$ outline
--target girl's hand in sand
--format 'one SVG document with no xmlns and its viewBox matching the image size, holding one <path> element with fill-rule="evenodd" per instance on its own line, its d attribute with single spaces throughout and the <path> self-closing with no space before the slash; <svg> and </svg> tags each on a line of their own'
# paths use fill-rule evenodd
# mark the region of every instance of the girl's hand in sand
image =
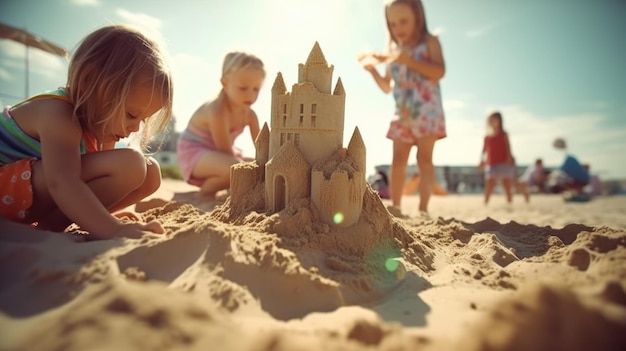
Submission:
<svg viewBox="0 0 626 351">
<path fill-rule="evenodd" d="M 132 223 L 124 224 L 116 231 L 112 237 L 123 237 L 137 239 L 142 237 L 146 234 L 163 234 L 164 230 L 160 222 L 156 221 L 152 221 L 147 223 Z"/>
<path fill-rule="evenodd" d="M 126 219 L 131 221 L 138 222 L 143 220 L 141 216 L 139 214 L 132 211 L 120 211 L 113 214 L 116 218 L 121 219 Z"/>
</svg>

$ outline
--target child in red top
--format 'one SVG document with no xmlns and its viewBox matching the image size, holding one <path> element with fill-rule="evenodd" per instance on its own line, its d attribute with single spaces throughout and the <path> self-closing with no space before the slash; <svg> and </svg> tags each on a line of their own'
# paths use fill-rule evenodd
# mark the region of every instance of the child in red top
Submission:
<svg viewBox="0 0 626 351">
<path fill-rule="evenodd" d="M 498 180 L 501 180 L 506 196 L 508 204 L 512 202 L 512 189 L 513 181 L 516 177 L 515 172 L 515 166 L 509 142 L 508 135 L 503 128 L 502 116 L 500 112 L 494 112 L 488 116 L 487 122 L 489 131 L 485 137 L 481 157 L 479 168 L 485 170 L 485 204 L 488 204 L 489 199 Z"/>
</svg>

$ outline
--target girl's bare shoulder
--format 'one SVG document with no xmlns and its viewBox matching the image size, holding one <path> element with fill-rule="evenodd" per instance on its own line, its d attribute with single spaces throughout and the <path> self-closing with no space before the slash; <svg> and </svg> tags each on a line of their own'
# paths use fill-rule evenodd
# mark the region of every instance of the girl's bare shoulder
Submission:
<svg viewBox="0 0 626 351">
<path fill-rule="evenodd" d="M 19 105 L 11 109 L 12 114 L 21 115 L 27 115 L 32 116 L 29 118 L 36 118 L 42 115 L 50 115 L 63 116 L 71 118 L 73 114 L 73 105 L 69 102 L 58 99 L 36 99 Z"/>
<path fill-rule="evenodd" d="M 39 130 L 52 126 L 59 128 L 66 126 L 74 125 L 78 123 L 73 117 L 74 111 L 72 104 L 68 102 L 56 99 L 40 99 L 29 101 L 12 108 L 10 112 L 12 117 L 21 129 L 27 134 L 34 138 L 38 138 Z"/>
</svg>

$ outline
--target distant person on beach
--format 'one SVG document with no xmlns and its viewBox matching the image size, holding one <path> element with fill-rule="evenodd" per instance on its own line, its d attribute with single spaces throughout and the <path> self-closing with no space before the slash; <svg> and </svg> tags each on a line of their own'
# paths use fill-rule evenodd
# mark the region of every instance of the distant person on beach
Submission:
<svg viewBox="0 0 626 351">
<path fill-rule="evenodd" d="M 444 76 L 445 66 L 440 43 L 437 37 L 431 34 L 428 29 L 422 2 L 418 0 L 391 0 L 385 4 L 385 13 L 389 37 L 388 52 L 383 54 L 371 53 L 360 55 L 359 60 L 365 69 L 370 72 L 375 81 L 384 93 L 393 92 L 395 103 L 395 115 L 386 136 L 393 141 L 393 157 L 390 172 L 391 201 L 394 207 L 400 208 L 406 176 L 408 157 L 413 146 L 417 146 L 417 162 L 421 178 L 419 186 L 420 203 L 418 208 L 422 212 L 427 212 L 428 204 L 435 180 L 435 174 L 432 158 L 435 141 L 446 136 L 445 122 L 439 84 L 439 80 Z M 375 65 L 382 62 L 387 63 L 384 75 L 380 75 Z"/>
<path fill-rule="evenodd" d="M 388 177 L 384 171 L 380 170 L 376 172 L 376 173 L 372 180 L 371 184 L 370 184 L 372 188 L 378 192 L 380 198 L 385 199 L 389 199 Z"/>
<path fill-rule="evenodd" d="M 531 190 L 540 192 L 544 192 L 546 187 L 547 177 L 546 171 L 543 165 L 543 160 L 538 158 L 533 165 L 528 167 L 523 174 L 517 181 L 517 188 L 518 192 L 522 193 L 524 197 L 526 202 L 529 202 L 529 195 Z"/>
<path fill-rule="evenodd" d="M 564 139 L 558 137 L 553 143 L 554 147 L 565 152 L 565 158 L 561 166 L 557 169 L 550 173 L 549 180 L 549 187 L 552 193 L 561 193 L 566 191 L 570 194 L 583 194 L 583 188 L 590 182 L 590 174 L 583 164 L 582 165 L 575 156 L 567 152 L 567 145 Z"/>
<path fill-rule="evenodd" d="M 244 158 L 240 150 L 234 146 L 235 140 L 247 126 L 254 142 L 260 130 L 257 116 L 251 107 L 257 100 L 265 75 L 263 62 L 256 56 L 242 52 L 230 52 L 224 57 L 221 80 L 222 89 L 216 98 L 201 105 L 193 114 L 186 128 L 180 135 L 177 146 L 178 160 L 184 179 L 189 183 L 200 187 L 199 196 L 205 198 L 215 197 L 218 191 L 230 188 L 230 168 L 233 164 L 250 159 Z"/>
<path fill-rule="evenodd" d="M 599 175 L 592 173 L 590 164 L 583 164 L 583 166 L 589 175 L 589 182 L 583 187 L 583 191 L 588 194 L 592 196 L 602 195 L 602 183 L 600 179 Z"/>
<path fill-rule="evenodd" d="M 507 132 L 504 129 L 502 116 L 500 112 L 494 112 L 488 116 L 487 121 L 488 132 L 484 139 L 483 148 L 481 154 L 481 160 L 478 168 L 485 171 L 484 203 L 488 204 L 491 195 L 498 181 L 500 181 L 505 192 L 508 204 L 512 202 L 512 188 L 516 174 L 515 162 L 513 157 Z"/>
<path fill-rule="evenodd" d="M 0 214 L 9 220 L 28 224 L 44 230 L 65 231 L 73 222 L 90 234 L 90 238 L 103 239 L 117 237 L 140 238 L 145 232 L 162 233 L 163 229 L 159 222 L 142 223 L 138 215 L 130 212 L 116 212 L 138 202 L 158 189 L 161 182 L 160 167 L 154 159 L 145 157 L 140 151 L 128 148 L 115 149 L 115 142 L 130 136 L 136 136 L 141 147 L 146 148 L 152 136 L 166 129 L 171 117 L 173 90 L 170 72 L 157 42 L 136 29 L 120 25 L 111 25 L 96 30 L 84 38 L 74 53 L 69 64 L 67 84 L 59 89 L 34 96 L 14 106 L 6 107 L 0 121 Z M 123 216 L 133 219 L 133 223 L 122 222 L 118 218 Z"/>
</svg>

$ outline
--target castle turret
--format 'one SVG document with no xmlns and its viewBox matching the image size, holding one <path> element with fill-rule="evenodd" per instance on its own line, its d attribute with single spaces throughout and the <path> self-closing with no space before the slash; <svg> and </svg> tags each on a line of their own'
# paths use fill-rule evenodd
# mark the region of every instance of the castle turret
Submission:
<svg viewBox="0 0 626 351">
<path fill-rule="evenodd" d="M 333 95 L 340 96 L 344 96 L 345 98 L 345 91 L 342 82 L 341 78 L 338 78 Z"/>
<path fill-rule="evenodd" d="M 268 127 L 267 122 L 265 122 L 255 141 L 256 157 L 255 156 L 256 161 L 259 166 L 264 167 L 265 163 L 269 160 L 269 150 L 270 132 Z"/>
<path fill-rule="evenodd" d="M 348 145 L 348 154 L 355 162 L 357 170 L 365 174 L 366 168 L 366 148 L 358 127 L 355 127 L 352 137 Z"/>
<path fill-rule="evenodd" d="M 318 42 L 315 43 L 311 51 L 305 64 L 299 64 L 299 68 L 298 83 L 307 82 L 312 82 L 319 92 L 327 94 L 330 94 L 332 75 L 334 66 L 328 64 Z"/>
<path fill-rule="evenodd" d="M 280 73 L 279 71 L 272 87 L 272 93 L 281 94 L 283 94 L 287 91 L 281 71 Z"/>
</svg>

